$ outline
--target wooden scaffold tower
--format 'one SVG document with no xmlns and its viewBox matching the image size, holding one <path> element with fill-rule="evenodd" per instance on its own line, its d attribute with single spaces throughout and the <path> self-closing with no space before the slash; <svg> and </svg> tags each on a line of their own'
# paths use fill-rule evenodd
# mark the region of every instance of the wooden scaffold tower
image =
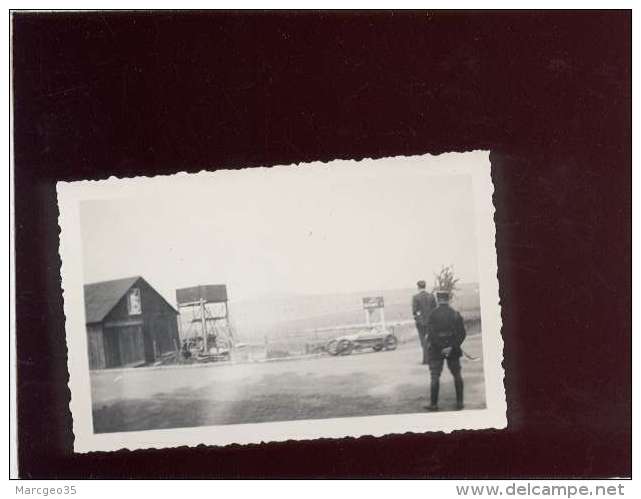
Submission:
<svg viewBox="0 0 641 499">
<path fill-rule="evenodd" d="M 176 290 L 176 299 L 179 312 L 191 312 L 189 326 L 182 338 L 183 344 L 183 352 L 200 361 L 206 361 L 229 360 L 234 346 L 233 334 L 230 322 L 229 305 L 226 285 L 201 285 Z"/>
</svg>

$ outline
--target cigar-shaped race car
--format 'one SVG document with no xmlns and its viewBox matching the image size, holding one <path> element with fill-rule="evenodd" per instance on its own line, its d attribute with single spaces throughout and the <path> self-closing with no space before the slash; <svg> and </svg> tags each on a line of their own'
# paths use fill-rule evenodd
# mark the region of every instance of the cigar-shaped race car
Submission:
<svg viewBox="0 0 641 499">
<path fill-rule="evenodd" d="M 363 330 L 357 333 L 338 337 L 331 340 L 326 344 L 326 351 L 331 355 L 349 355 L 355 350 L 370 348 L 377 352 L 384 350 L 395 350 L 398 344 L 398 340 L 396 336 L 388 330 L 380 328 L 373 328 Z"/>
</svg>

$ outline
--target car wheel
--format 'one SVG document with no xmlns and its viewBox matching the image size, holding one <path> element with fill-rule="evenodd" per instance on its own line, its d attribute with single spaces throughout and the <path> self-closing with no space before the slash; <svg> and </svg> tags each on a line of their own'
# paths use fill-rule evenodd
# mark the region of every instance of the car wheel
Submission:
<svg viewBox="0 0 641 499">
<path fill-rule="evenodd" d="M 351 354 L 353 349 L 353 345 L 351 341 L 343 339 L 338 342 L 336 350 L 337 350 L 337 355 L 347 355 Z"/>
<path fill-rule="evenodd" d="M 384 346 L 386 350 L 394 350 L 397 348 L 398 342 L 397 338 L 393 335 L 389 335 L 385 338 L 384 342 Z"/>
<path fill-rule="evenodd" d="M 326 350 L 329 354 L 334 356 L 338 355 L 338 351 L 337 347 L 338 345 L 338 341 L 336 340 L 331 340 L 327 343 L 326 348 Z"/>
</svg>

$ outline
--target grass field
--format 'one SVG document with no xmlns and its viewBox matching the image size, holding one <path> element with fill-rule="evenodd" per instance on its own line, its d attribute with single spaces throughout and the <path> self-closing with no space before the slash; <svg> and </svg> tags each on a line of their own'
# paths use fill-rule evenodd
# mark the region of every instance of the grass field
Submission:
<svg viewBox="0 0 641 499">
<path fill-rule="evenodd" d="M 396 351 L 375 353 L 367 351 L 342 357 L 327 357 L 247 364 L 219 364 L 193 368 L 183 367 L 118 371 L 96 371 L 91 373 L 94 426 L 95 433 L 279 421 L 393 414 L 422 412 L 427 401 L 429 374 L 427 367 L 420 364 L 420 348 L 417 341 L 401 345 Z M 465 388 L 466 410 L 485 408 L 485 393 L 482 362 L 462 360 Z M 442 378 L 440 406 L 442 410 L 453 410 L 455 402 L 451 374 L 445 369 Z M 481 356 L 481 334 L 471 334 L 464 344 L 465 351 L 476 356 Z"/>
</svg>

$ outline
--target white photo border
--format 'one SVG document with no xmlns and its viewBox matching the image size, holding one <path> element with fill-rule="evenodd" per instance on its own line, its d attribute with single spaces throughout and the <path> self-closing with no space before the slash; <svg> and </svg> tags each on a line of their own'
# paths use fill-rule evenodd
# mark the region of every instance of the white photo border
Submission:
<svg viewBox="0 0 641 499">
<path fill-rule="evenodd" d="M 157 187 L 198 177 L 211 178 L 227 175 L 241 175 L 266 169 L 204 171 L 196 174 L 179 173 L 170 176 L 142 177 L 93 181 L 57 182 L 57 192 L 59 212 L 61 272 L 68 353 L 69 386 L 71 394 L 70 407 L 73 418 L 74 452 L 108 451 L 205 445 L 256 444 L 266 442 L 387 435 L 404 433 L 447 432 L 458 430 L 502 429 L 507 427 L 507 407 L 504 384 L 502 324 L 497 271 L 493 195 L 494 189 L 488 150 L 471 152 L 361 160 L 336 160 L 326 163 L 316 162 L 297 165 L 269 167 L 269 175 L 285 175 L 302 168 L 364 168 L 375 170 L 377 166 L 395 164 L 398 168 L 421 165 L 426 175 L 470 175 L 474 185 L 479 283 L 481 300 L 482 342 L 486 397 L 486 408 L 470 411 L 404 414 L 195 427 L 94 434 L 83 296 L 82 250 L 79 205 L 82 200 L 124 197 L 153 192 Z"/>
</svg>

